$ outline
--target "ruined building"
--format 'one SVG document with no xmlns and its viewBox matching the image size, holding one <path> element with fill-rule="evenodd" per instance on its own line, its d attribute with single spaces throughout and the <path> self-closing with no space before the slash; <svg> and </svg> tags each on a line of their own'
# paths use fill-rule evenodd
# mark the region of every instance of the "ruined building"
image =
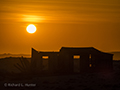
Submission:
<svg viewBox="0 0 120 90">
<path fill-rule="evenodd" d="M 40 72 L 57 73 L 76 73 L 87 72 L 91 72 L 112 71 L 113 66 L 112 63 L 113 65 L 112 59 L 113 61 L 113 54 L 105 53 L 98 50 L 92 47 L 84 48 L 74 48 L 66 47 L 62 47 L 59 52 L 48 52 L 36 51 L 36 50 L 32 48 L 32 56 L 31 63 L 34 70 L 35 71 Z"/>
</svg>

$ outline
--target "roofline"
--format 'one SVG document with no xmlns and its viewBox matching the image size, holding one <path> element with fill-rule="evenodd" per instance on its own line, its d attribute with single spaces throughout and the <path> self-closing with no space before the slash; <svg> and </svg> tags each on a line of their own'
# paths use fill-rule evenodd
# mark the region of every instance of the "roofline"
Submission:
<svg viewBox="0 0 120 90">
<path fill-rule="evenodd" d="M 103 52 L 93 47 L 81 47 L 83 48 L 79 47 L 60 47 L 62 48 L 58 51 L 60 52 L 50 51 L 52 52 L 46 51 L 48 52 L 42 51 L 38 51 L 33 48 L 31 49 L 39 53 L 60 53 L 61 49 L 92 49 L 97 50 L 97 51 L 105 54 L 114 55 L 114 54 Z"/>
<path fill-rule="evenodd" d="M 55 51 L 49 52 L 41 51 L 37 51 L 40 53 L 60 53 L 58 52 L 53 52 Z"/>
<path fill-rule="evenodd" d="M 79 47 L 61 47 L 60 52 L 62 48 L 63 49 L 92 49 L 97 50 L 97 51 L 105 54 L 114 55 L 114 54 L 103 52 L 93 47 L 81 47 L 83 48 Z"/>
<path fill-rule="evenodd" d="M 68 48 L 78 49 L 76 48 L 82 49 L 93 48 L 95 47 L 81 47 L 83 48 L 77 47 L 61 47 L 61 49 L 63 48 L 67 48 L 70 49 Z"/>
</svg>

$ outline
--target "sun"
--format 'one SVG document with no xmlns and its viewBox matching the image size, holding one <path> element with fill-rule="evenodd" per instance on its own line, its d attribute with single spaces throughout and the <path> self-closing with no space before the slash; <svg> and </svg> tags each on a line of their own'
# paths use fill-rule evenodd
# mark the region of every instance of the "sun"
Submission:
<svg viewBox="0 0 120 90">
<path fill-rule="evenodd" d="M 36 26 L 32 24 L 29 24 L 26 29 L 28 33 L 32 34 L 36 32 Z"/>
</svg>

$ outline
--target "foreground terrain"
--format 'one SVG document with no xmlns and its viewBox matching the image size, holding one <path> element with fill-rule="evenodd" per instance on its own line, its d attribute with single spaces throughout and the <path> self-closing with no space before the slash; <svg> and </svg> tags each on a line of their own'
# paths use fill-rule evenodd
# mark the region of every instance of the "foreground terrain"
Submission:
<svg viewBox="0 0 120 90">
<path fill-rule="evenodd" d="M 19 79 L 15 80 L 16 79 L 11 79 L 11 76 L 7 75 L 2 76 L 1 74 L 0 79 L 0 84 L 1 90 L 120 90 L 120 61 L 114 61 L 113 64 L 114 68 L 113 72 L 94 73 L 90 73 L 86 74 L 87 73 L 72 75 L 66 75 L 58 76 L 54 76 L 38 77 L 40 76 L 31 77 L 23 79 Z"/>
</svg>

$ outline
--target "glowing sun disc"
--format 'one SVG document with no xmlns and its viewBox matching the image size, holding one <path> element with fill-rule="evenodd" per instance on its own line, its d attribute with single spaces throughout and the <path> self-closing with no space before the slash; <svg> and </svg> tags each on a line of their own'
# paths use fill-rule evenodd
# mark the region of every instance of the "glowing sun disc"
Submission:
<svg viewBox="0 0 120 90">
<path fill-rule="evenodd" d="M 32 24 L 31 24 L 29 25 L 28 25 L 26 29 L 28 33 L 32 33 L 31 34 L 36 32 L 36 26 Z"/>
</svg>

